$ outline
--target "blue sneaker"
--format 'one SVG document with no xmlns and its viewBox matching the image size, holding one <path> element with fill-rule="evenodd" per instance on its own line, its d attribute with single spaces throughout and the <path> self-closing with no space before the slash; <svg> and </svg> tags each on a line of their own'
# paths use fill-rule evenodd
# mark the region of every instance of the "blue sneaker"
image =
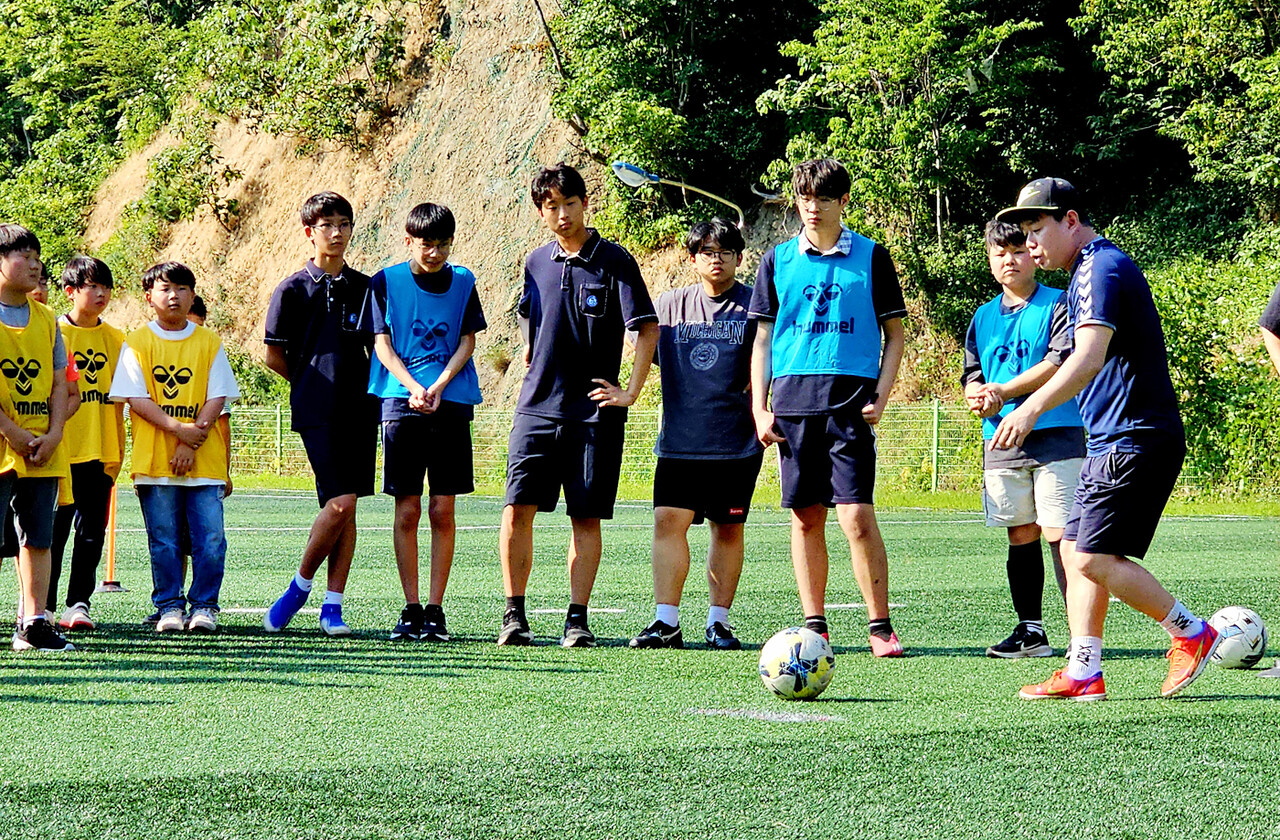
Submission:
<svg viewBox="0 0 1280 840">
<path fill-rule="evenodd" d="M 295 580 L 290 582 L 289 586 L 279 599 L 277 599 L 264 616 L 263 625 L 266 632 L 279 632 L 284 629 L 307 601 L 309 593 L 299 588 Z"/>
<path fill-rule="evenodd" d="M 323 604 L 320 613 L 320 627 L 325 634 L 331 637 L 348 636 L 352 635 L 352 629 L 343 621 L 340 604 Z"/>
</svg>

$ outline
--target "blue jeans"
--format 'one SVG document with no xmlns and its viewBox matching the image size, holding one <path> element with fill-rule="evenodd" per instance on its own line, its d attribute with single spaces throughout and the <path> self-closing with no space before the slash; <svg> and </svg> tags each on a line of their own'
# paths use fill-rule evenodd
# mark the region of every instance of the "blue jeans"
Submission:
<svg viewBox="0 0 1280 840">
<path fill-rule="evenodd" d="M 158 610 L 183 609 L 188 603 L 192 609 L 205 608 L 218 609 L 218 599 L 224 573 L 226 546 L 223 523 L 223 496 L 225 489 L 222 485 L 198 486 L 135 485 L 147 532 L 153 580 L 153 603 Z M 180 516 L 184 511 L 192 539 L 192 580 L 187 599 L 183 594 L 182 554 L 179 545 Z"/>
</svg>

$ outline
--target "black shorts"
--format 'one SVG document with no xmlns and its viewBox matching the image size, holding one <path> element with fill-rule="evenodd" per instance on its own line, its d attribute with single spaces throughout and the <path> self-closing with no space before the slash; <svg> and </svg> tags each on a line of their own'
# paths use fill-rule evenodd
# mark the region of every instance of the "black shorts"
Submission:
<svg viewBox="0 0 1280 840">
<path fill-rule="evenodd" d="M 383 420 L 383 493 L 394 496 L 422 496 L 424 491 L 424 480 L 430 496 L 455 496 L 474 492 L 474 483 L 471 422 L 467 417 L 419 414 Z"/>
<path fill-rule="evenodd" d="M 542 512 L 554 511 L 563 486 L 566 512 L 570 517 L 612 519 L 621 468 L 625 426 L 623 422 L 612 420 L 597 422 L 561 421 L 520 413 L 516 413 L 508 445 L 506 504 L 533 504 Z"/>
<path fill-rule="evenodd" d="M 795 509 L 820 504 L 830 507 L 839 504 L 873 504 L 876 462 L 875 433 L 858 412 L 841 412 L 834 414 L 791 417 L 775 416 L 775 423 L 785 440 L 779 447 L 782 508 Z"/>
<path fill-rule="evenodd" d="M 1110 555 L 1141 559 L 1149 548 L 1164 508 L 1176 483 L 1186 452 L 1182 444 L 1167 444 L 1136 452 L 1112 451 L 1103 455 L 1087 457 L 1084 462 L 1063 538 L 1075 542 L 1077 552 Z"/>
<path fill-rule="evenodd" d="M 694 524 L 700 524 L 706 519 L 723 525 L 746 522 L 757 478 L 762 464 L 763 452 L 743 458 L 731 459 L 687 459 L 663 457 L 658 458 L 654 476 L 653 507 L 669 507 L 694 511 Z"/>
<path fill-rule="evenodd" d="M 13 553 L 4 555 L 16 557 L 21 546 L 33 549 L 48 549 L 52 546 L 53 526 L 59 491 L 59 479 L 55 477 L 17 477 L 15 470 L 0 475 L 0 509 L 5 512 L 6 520 L 11 513 L 14 528 L 12 545 L 6 540 L 5 550 Z"/>
<path fill-rule="evenodd" d="M 371 496 L 374 492 L 377 450 L 376 424 L 360 422 L 339 429 L 332 426 L 316 426 L 297 430 L 301 437 L 313 472 L 320 506 L 324 507 L 330 500 L 344 495 Z"/>
</svg>

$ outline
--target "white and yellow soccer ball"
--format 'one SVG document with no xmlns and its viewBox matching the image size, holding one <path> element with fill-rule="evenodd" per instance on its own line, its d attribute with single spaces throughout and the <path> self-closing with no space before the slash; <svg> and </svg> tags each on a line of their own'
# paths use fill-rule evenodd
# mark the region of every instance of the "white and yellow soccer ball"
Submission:
<svg viewBox="0 0 1280 840">
<path fill-rule="evenodd" d="M 1210 660 L 1222 668 L 1247 669 L 1257 664 L 1266 653 L 1268 637 L 1264 622 L 1255 611 L 1241 606 L 1227 606 L 1215 613 L 1209 620 L 1210 625 L 1219 633 L 1221 639 Z"/>
<path fill-rule="evenodd" d="M 779 697 L 790 700 L 806 700 L 816 698 L 830 684 L 835 666 L 835 657 L 829 642 L 819 634 L 805 627 L 790 627 L 775 634 L 763 647 L 759 662 L 759 674 L 766 687 Z"/>
</svg>

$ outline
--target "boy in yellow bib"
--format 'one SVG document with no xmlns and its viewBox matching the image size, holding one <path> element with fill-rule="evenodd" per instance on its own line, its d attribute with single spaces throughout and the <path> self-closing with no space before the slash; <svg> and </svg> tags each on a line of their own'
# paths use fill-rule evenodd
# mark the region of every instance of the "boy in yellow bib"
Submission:
<svg viewBox="0 0 1280 840">
<path fill-rule="evenodd" d="M 153 603 L 161 614 L 156 626 L 157 632 L 188 630 L 210 632 L 217 628 L 218 598 L 223 577 L 226 546 L 223 524 L 223 499 L 227 480 L 227 442 L 216 423 L 225 402 L 240 395 L 220 338 L 212 331 L 186 319 L 194 297 L 195 278 L 189 267 L 170 261 L 148 269 L 143 276 L 143 292 L 157 319 L 128 335 L 113 378 L 109 397 L 129 402 L 133 437 L 132 475 L 147 531 L 153 578 Z M 179 511 L 184 512 L 192 537 L 192 582 L 184 597 L 182 560 L 179 545 Z M 184 620 L 184 606 L 192 608 L 189 623 Z"/>
<path fill-rule="evenodd" d="M 50 550 L 59 479 L 69 477 L 65 448 L 60 446 L 66 414 L 66 352 L 53 312 L 26 296 L 37 284 L 41 269 L 39 241 L 32 232 L 16 224 L 0 224 L 0 432 L 5 442 L 0 448 L 0 509 L 13 508 L 19 548 L 18 567 L 23 617 L 13 637 L 13 650 L 62 651 L 74 649 L 45 619 L 45 599 L 49 588 Z"/>
<path fill-rule="evenodd" d="M 79 255 L 68 262 L 61 276 L 61 285 L 72 302 L 71 311 L 58 319 L 70 359 L 80 368 L 79 392 L 82 406 L 67 419 L 64 445 L 70 464 L 72 502 L 61 504 L 55 517 L 48 608 L 56 609 L 65 549 L 74 532 L 65 606 L 59 625 L 69 630 L 86 630 L 95 628 L 89 610 L 103 549 L 111 492 L 121 467 L 125 432 L 122 403 L 114 403 L 107 397 L 125 338 L 124 333 L 100 318 L 112 297 L 113 277 L 109 267 L 99 259 Z"/>
</svg>

